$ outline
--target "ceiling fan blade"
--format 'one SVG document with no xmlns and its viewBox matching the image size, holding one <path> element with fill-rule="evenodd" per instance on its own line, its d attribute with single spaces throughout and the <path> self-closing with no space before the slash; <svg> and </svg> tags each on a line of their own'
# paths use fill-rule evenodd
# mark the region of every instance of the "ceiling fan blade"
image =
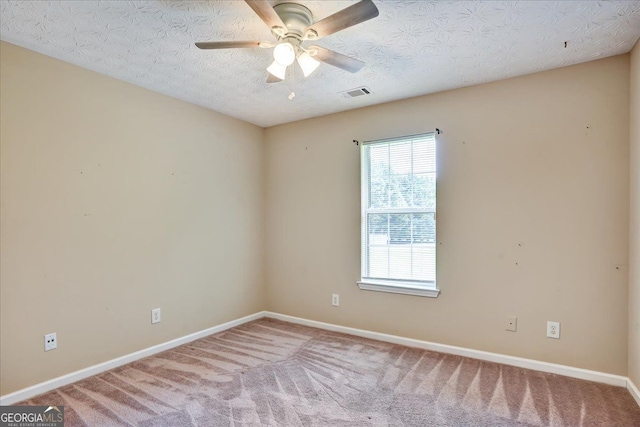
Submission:
<svg viewBox="0 0 640 427">
<path fill-rule="evenodd" d="M 318 39 L 342 30 L 376 17 L 380 14 L 372 0 L 363 0 L 321 20 L 312 24 L 305 30 L 305 34 L 311 31 L 316 33 Z"/>
<path fill-rule="evenodd" d="M 203 49 L 217 49 L 240 48 L 253 48 L 260 47 L 260 42 L 254 41 L 222 41 L 218 42 L 195 42 L 196 47 Z"/>
<path fill-rule="evenodd" d="M 270 73 L 267 73 L 267 76 L 266 83 L 277 83 L 283 81 Z"/>
<path fill-rule="evenodd" d="M 273 8 L 268 1 L 260 0 L 244 0 L 262 20 L 271 28 L 278 27 L 286 30 L 286 26 L 280 17 Z"/>
<path fill-rule="evenodd" d="M 358 72 L 365 64 L 365 63 L 361 61 L 322 47 L 316 46 L 312 46 L 307 50 L 312 51 L 318 51 L 313 57 L 316 60 L 324 62 L 352 73 Z"/>
</svg>

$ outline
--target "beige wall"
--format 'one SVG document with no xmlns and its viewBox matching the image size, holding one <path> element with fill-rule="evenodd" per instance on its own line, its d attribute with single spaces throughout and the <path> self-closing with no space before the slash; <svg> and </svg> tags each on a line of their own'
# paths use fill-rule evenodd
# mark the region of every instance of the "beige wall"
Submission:
<svg viewBox="0 0 640 427">
<path fill-rule="evenodd" d="M 2 394 L 262 310 L 264 300 L 262 272 L 263 132 L 261 128 L 7 44 L 1 43 L 1 281 L 0 380 Z M 43 334 L 57 331 L 59 349 L 44 353 Z M 150 309 L 162 307 L 162 323 L 150 325 Z"/>
<path fill-rule="evenodd" d="M 266 248 L 267 308 L 280 313 L 420 339 L 625 375 L 627 371 L 627 326 L 629 190 L 629 55 L 622 56 L 469 88 L 446 92 L 269 128 L 266 132 Z M 437 299 L 358 290 L 355 282 L 359 279 L 360 218 L 359 153 L 352 139 L 367 140 L 431 131 L 437 126 L 445 131 L 438 139 L 438 277 L 441 294 Z M 561 321 L 561 340 L 546 338 L 546 320 Z M 518 315 L 518 333 L 505 331 L 506 315 Z M 341 307 L 331 307 L 330 293 L 341 295 Z"/>
<path fill-rule="evenodd" d="M 275 127 L 266 130 L 1 42 L 0 82 L 1 238 L 0 295 L 0 394 L 5 394 L 42 381 L 267 308 L 285 314 L 433 341 L 626 375 L 640 384 L 640 263 L 640 197 L 639 46 L 631 56 L 631 98 L 628 55 L 479 86 L 401 101 Z M 440 297 L 436 299 L 361 291 L 354 285 L 359 276 L 359 152 L 352 142 L 432 131 L 436 126 L 446 131 L 439 138 L 438 258 Z M 562 321 L 562 340 L 545 339 L 545 320 Z M 43 353 L 43 334 L 58 332 L 59 349 Z M 519 316 L 518 333 L 503 331 L 507 314 Z M 162 323 L 150 325 L 150 309 L 162 307 Z M 340 293 L 341 307 L 330 306 L 330 293 Z M 633 150 L 629 165 L 629 128 Z"/>
<path fill-rule="evenodd" d="M 631 101 L 630 111 L 631 127 L 630 138 L 631 144 L 630 167 L 631 171 L 630 212 L 630 253 L 629 262 L 630 266 L 629 291 L 629 332 L 628 343 L 629 349 L 628 362 L 628 375 L 637 387 L 640 387 L 640 40 L 631 52 L 631 87 L 630 91 Z"/>
</svg>

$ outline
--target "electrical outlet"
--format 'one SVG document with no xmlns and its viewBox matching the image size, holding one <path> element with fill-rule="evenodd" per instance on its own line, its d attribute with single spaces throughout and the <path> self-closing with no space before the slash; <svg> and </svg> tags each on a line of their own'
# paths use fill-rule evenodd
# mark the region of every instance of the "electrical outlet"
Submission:
<svg viewBox="0 0 640 427">
<path fill-rule="evenodd" d="M 159 323 L 161 320 L 161 309 L 159 308 L 155 308 L 157 309 L 152 309 L 151 314 L 151 323 L 154 324 Z"/>
<path fill-rule="evenodd" d="M 340 305 L 339 298 L 339 294 L 332 294 L 332 305 L 334 306 L 338 306 Z"/>
<path fill-rule="evenodd" d="M 517 328 L 517 317 L 513 316 L 507 316 L 505 330 L 510 331 L 516 332 Z"/>
<path fill-rule="evenodd" d="M 57 348 L 57 334 L 55 333 L 50 333 L 52 334 L 48 334 L 44 335 L 44 352 L 49 351 Z"/>
<path fill-rule="evenodd" d="M 560 322 L 547 321 L 547 337 L 557 339 L 561 338 L 560 337 Z"/>
</svg>

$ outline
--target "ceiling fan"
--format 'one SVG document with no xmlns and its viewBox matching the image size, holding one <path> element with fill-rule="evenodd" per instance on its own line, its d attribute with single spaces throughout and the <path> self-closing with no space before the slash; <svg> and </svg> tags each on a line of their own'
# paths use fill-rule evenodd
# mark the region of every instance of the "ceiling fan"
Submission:
<svg viewBox="0 0 640 427">
<path fill-rule="evenodd" d="M 267 83 L 280 82 L 285 79 L 287 67 L 297 61 L 305 77 L 311 74 L 319 65 L 319 61 L 324 62 L 352 73 L 359 71 L 365 63 L 356 59 L 319 46 L 303 46 L 303 42 L 310 40 L 316 40 L 371 19 L 378 16 L 379 12 L 372 0 L 362 0 L 334 14 L 314 23 L 312 13 L 307 7 L 296 3 L 282 3 L 272 7 L 267 1 L 255 0 L 244 0 L 271 29 L 271 31 L 276 37 L 278 42 L 256 41 L 234 41 L 200 42 L 194 43 L 199 49 L 257 48 L 274 48 L 274 62 L 267 68 L 268 74 Z"/>
</svg>

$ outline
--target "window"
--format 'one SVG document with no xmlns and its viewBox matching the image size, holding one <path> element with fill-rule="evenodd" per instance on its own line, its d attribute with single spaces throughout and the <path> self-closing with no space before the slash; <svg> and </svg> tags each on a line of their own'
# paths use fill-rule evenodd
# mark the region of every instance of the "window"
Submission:
<svg viewBox="0 0 640 427">
<path fill-rule="evenodd" d="M 362 239 L 361 246 L 362 277 L 358 284 L 361 289 L 436 297 L 439 292 L 436 286 L 436 141 L 433 133 L 414 136 L 367 142 L 361 146 Z"/>
</svg>

